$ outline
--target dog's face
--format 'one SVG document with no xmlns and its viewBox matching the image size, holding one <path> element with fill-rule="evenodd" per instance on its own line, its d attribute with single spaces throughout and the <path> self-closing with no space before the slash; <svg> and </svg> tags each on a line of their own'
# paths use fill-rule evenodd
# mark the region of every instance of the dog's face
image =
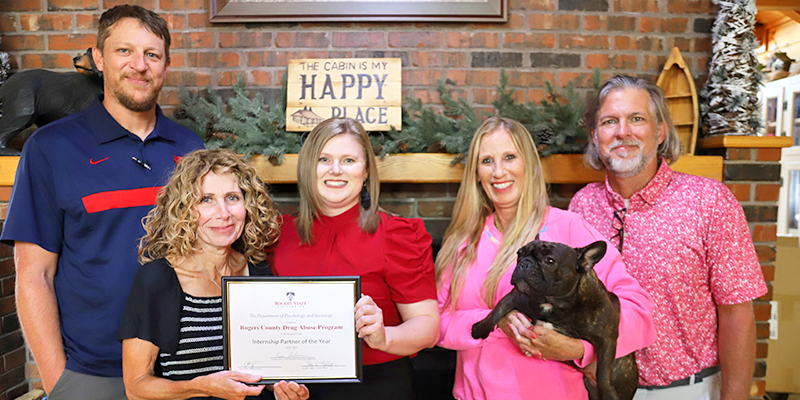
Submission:
<svg viewBox="0 0 800 400">
<path fill-rule="evenodd" d="M 511 283 L 519 290 L 525 293 L 547 296 L 559 296 L 567 294 L 577 285 L 581 275 L 591 270 L 598 261 L 604 256 L 607 244 L 603 241 L 598 241 L 582 248 L 575 248 L 559 243 L 534 240 L 517 251 L 518 258 L 517 265 L 512 275 Z"/>
<path fill-rule="evenodd" d="M 92 49 L 91 47 L 86 50 L 86 52 L 77 56 L 73 57 L 73 64 L 77 71 L 82 74 L 88 76 L 96 75 L 102 78 L 102 72 L 98 70 L 96 66 L 92 57 Z"/>
</svg>

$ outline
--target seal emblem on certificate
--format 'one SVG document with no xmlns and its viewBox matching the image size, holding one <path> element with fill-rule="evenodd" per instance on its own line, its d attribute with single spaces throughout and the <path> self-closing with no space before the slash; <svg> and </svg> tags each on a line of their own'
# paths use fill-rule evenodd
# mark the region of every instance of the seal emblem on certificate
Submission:
<svg viewBox="0 0 800 400">
<path fill-rule="evenodd" d="M 339 277 L 223 277 L 222 296 L 223 301 L 224 357 L 224 369 L 261 375 L 260 384 L 269 384 L 284 380 L 292 380 L 301 383 L 342 382 L 362 382 L 361 339 L 357 337 L 353 312 L 355 304 L 360 296 L 360 277 L 355 276 Z"/>
</svg>

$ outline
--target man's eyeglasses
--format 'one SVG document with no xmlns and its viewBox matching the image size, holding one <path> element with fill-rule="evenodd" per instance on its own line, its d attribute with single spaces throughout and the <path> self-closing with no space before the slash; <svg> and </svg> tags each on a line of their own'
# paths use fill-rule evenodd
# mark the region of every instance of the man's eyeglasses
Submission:
<svg viewBox="0 0 800 400">
<path fill-rule="evenodd" d="M 624 234 L 624 225 L 626 214 L 627 209 L 624 208 L 620 210 L 615 210 L 613 213 L 614 218 L 612 221 L 612 225 L 613 229 L 615 229 L 617 233 L 609 239 L 619 238 L 618 251 L 622 253 Z"/>
</svg>

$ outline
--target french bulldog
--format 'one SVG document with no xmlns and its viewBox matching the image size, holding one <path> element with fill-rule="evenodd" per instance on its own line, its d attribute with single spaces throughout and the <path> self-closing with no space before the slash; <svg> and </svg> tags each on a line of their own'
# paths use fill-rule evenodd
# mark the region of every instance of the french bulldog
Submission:
<svg viewBox="0 0 800 400">
<path fill-rule="evenodd" d="M 584 376 L 584 381 L 591 399 L 597 398 L 607 400 L 632 399 L 638 386 L 638 371 L 633 353 L 615 360 L 615 356 L 620 318 L 620 307 L 618 297 L 609 291 L 599 279 L 593 268 L 606 253 L 606 242 L 597 241 L 582 248 L 575 248 L 559 243 L 539 241 L 538 239 L 529 243 L 517 251 L 518 259 L 511 281 L 514 288 L 497 303 L 493 310 L 485 319 L 474 324 L 472 328 L 472 335 L 475 339 L 486 338 L 500 320 L 513 310 L 518 310 L 533 320 L 538 320 L 552 325 L 552 329 L 566 336 L 585 340 L 593 345 L 597 356 L 596 385 Z"/>
</svg>

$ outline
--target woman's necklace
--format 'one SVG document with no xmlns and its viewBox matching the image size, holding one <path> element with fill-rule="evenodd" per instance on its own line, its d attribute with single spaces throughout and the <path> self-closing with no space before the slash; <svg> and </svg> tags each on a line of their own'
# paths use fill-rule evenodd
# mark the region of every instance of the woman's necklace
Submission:
<svg viewBox="0 0 800 400">
<path fill-rule="evenodd" d="M 213 284 L 219 288 L 221 291 L 221 286 L 214 280 L 201 264 L 198 259 L 197 259 L 195 254 L 192 254 L 193 257 L 197 264 L 200 268 Z M 228 264 L 229 270 L 233 270 L 230 264 L 230 259 L 228 256 L 227 262 L 228 260 Z"/>
</svg>

